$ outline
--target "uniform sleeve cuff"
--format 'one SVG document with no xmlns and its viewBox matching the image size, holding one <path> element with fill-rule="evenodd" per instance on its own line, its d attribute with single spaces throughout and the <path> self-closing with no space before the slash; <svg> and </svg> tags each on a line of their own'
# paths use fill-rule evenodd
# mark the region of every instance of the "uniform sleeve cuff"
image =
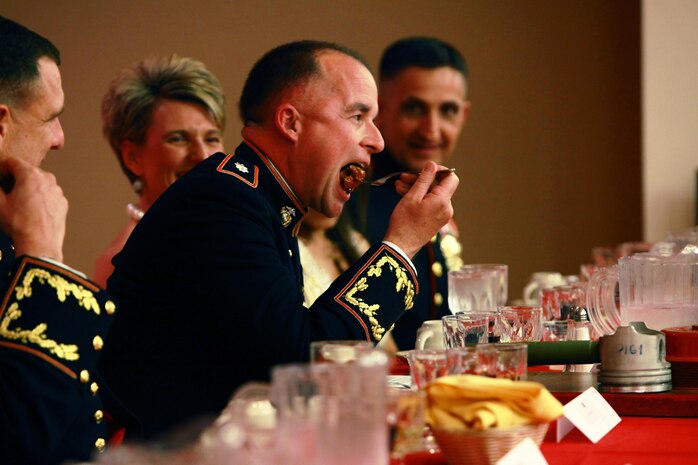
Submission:
<svg viewBox="0 0 698 465">
<path fill-rule="evenodd" d="M 88 279 L 86 275 L 83 273 L 73 268 L 68 266 L 63 263 L 53 259 L 46 257 L 37 257 L 42 260 L 50 263 L 56 266 L 60 267 L 64 269 L 85 279 Z"/>
<path fill-rule="evenodd" d="M 382 243 L 386 245 L 395 251 L 404 258 L 407 263 L 409 264 L 415 275 L 416 276 L 418 275 L 417 270 L 414 265 L 410 258 L 404 253 L 402 249 L 395 244 L 389 241 L 382 241 Z"/>
</svg>

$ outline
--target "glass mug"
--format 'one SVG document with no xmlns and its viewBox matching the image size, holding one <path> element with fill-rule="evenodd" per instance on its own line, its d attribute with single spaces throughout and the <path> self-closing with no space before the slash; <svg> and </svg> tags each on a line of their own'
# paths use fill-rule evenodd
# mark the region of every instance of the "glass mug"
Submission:
<svg viewBox="0 0 698 465">
<path fill-rule="evenodd" d="M 497 291 L 496 305 L 498 306 L 507 304 L 508 294 L 508 266 L 505 264 L 492 264 L 488 263 L 486 264 L 466 264 L 461 266 L 460 270 L 462 271 L 466 270 L 475 271 L 494 271 L 497 275 L 496 279 L 497 285 Z M 483 308 L 475 310 L 487 310 Z"/>
<path fill-rule="evenodd" d="M 458 270 L 453 270 L 448 272 L 448 303 L 451 313 L 481 311 L 491 311 L 496 310 L 498 299 L 498 292 L 500 284 L 500 276 L 499 272 L 492 270 L 471 269 L 464 267 Z"/>
</svg>

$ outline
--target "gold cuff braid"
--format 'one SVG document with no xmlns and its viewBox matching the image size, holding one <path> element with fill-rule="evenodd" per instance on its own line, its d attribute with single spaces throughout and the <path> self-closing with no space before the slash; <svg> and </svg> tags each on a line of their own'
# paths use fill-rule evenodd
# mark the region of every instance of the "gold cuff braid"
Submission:
<svg viewBox="0 0 698 465">
<path fill-rule="evenodd" d="M 367 271 L 368 277 L 380 277 L 383 272 L 383 268 L 387 265 L 389 269 L 395 273 L 396 281 L 395 292 L 405 292 L 404 300 L 405 310 L 412 308 L 415 292 L 414 285 L 408 278 L 407 271 L 392 257 L 383 256 L 374 264 L 369 267 Z M 359 311 L 368 317 L 371 328 L 372 335 L 376 340 L 380 340 L 386 331 L 379 323 L 376 317 L 377 312 L 380 308 L 380 304 L 371 304 L 367 303 L 361 298 L 356 295 L 369 288 L 369 279 L 366 277 L 360 277 L 342 297 L 350 304 L 358 308 Z"/>
<path fill-rule="evenodd" d="M 78 346 L 74 344 L 61 343 L 48 338 L 46 334 L 49 326 L 45 323 L 40 323 L 32 329 L 23 329 L 19 327 L 12 329 L 8 326 L 22 317 L 22 311 L 17 302 L 13 302 L 4 313 L 0 322 L 0 335 L 8 340 L 17 341 L 27 344 L 34 344 L 63 360 L 74 361 L 79 360 Z M 101 309 L 93 292 L 75 283 L 71 283 L 61 276 L 39 268 L 32 268 L 26 272 L 22 279 L 21 284 L 15 287 L 14 291 L 17 301 L 31 297 L 33 290 L 32 286 L 37 282 L 44 285 L 48 285 L 56 291 L 57 299 L 61 302 L 65 302 L 68 296 L 72 295 L 78 302 L 81 307 L 98 315 L 102 314 Z"/>
</svg>

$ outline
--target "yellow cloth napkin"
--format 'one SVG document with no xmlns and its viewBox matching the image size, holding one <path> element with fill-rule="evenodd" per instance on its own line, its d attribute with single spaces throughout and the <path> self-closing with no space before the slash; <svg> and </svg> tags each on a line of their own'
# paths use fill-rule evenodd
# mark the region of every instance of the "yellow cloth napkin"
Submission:
<svg viewBox="0 0 698 465">
<path fill-rule="evenodd" d="M 506 428 L 526 424 L 550 422 L 563 414 L 563 406 L 541 383 L 492 378 L 474 375 L 453 375 L 439 378 L 431 382 L 426 388 L 426 399 L 427 405 L 426 420 L 433 427 L 453 429 L 483 430 L 489 428 Z"/>
</svg>

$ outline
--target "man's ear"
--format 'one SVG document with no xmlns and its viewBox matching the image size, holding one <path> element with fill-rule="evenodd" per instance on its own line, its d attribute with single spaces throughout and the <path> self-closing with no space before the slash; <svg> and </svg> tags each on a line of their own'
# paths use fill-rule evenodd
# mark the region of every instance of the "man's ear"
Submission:
<svg viewBox="0 0 698 465">
<path fill-rule="evenodd" d="M 7 136 L 9 129 L 10 111 L 9 107 L 5 104 L 0 104 L 0 149 L 3 143 Z"/>
<path fill-rule="evenodd" d="M 121 158 L 125 166 L 137 176 L 142 176 L 143 172 L 141 149 L 131 140 L 124 140 L 121 144 Z"/>
<path fill-rule="evenodd" d="M 300 114 L 294 106 L 288 103 L 285 103 L 278 106 L 274 114 L 275 125 L 277 129 L 283 137 L 293 142 L 297 142 L 299 133 L 301 128 Z"/>
<path fill-rule="evenodd" d="M 467 121 L 471 107 L 471 102 L 466 100 L 464 103 L 463 107 L 463 111 L 460 125 L 461 129 L 464 126 Z"/>
</svg>

